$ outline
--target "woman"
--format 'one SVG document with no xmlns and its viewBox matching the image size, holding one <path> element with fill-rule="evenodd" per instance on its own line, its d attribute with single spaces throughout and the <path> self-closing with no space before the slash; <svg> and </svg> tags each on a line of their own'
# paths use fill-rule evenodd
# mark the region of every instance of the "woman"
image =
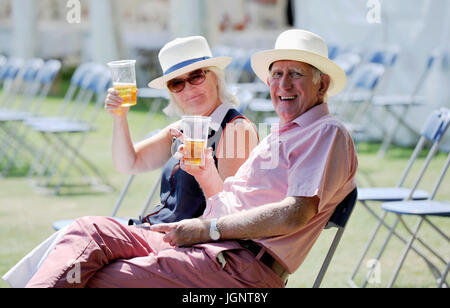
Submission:
<svg viewBox="0 0 450 308">
<path fill-rule="evenodd" d="M 208 140 L 208 147 L 213 147 L 213 154 L 221 181 L 235 174 L 257 143 L 257 133 L 251 122 L 241 115 L 234 107 L 238 105 L 237 99 L 227 91 L 222 70 L 232 61 L 229 57 L 212 57 L 211 51 L 205 38 L 197 36 L 172 40 L 162 48 L 159 54 L 159 59 L 164 75 L 149 83 L 150 87 L 169 90 L 170 104 L 164 111 L 171 116 L 191 115 L 208 116 L 212 118 L 212 131 Z M 180 169 L 179 161 L 172 156 L 171 149 L 174 138 L 179 137 L 180 120 L 163 129 L 157 134 L 133 146 L 128 128 L 127 117 L 128 108 L 121 108 L 122 99 L 114 89 L 109 89 L 105 105 L 106 110 L 111 114 L 114 120 L 112 148 L 114 165 L 119 172 L 133 174 L 145 172 L 163 167 L 161 190 L 161 205 L 156 207 L 144 220 L 152 224 L 177 221 L 200 216 L 207 205 L 202 190 L 193 176 Z M 234 134 L 241 136 L 247 135 L 247 138 L 234 138 Z M 225 129 L 231 124 L 232 129 Z M 242 155 L 235 155 L 235 150 Z M 231 152 L 233 155 L 224 155 Z"/>
<path fill-rule="evenodd" d="M 171 41 L 160 50 L 159 59 L 164 75 L 149 83 L 150 87 L 169 90 L 170 102 L 164 112 L 169 115 L 202 115 L 211 117 L 213 132 L 207 146 L 212 147 L 219 178 L 211 182 L 217 185 L 222 185 L 224 180 L 235 173 L 257 143 L 257 134 L 251 122 L 238 113 L 233 107 L 238 105 L 237 99 L 227 91 L 222 70 L 231 62 L 231 58 L 223 57 L 213 58 L 207 42 L 203 37 L 190 37 Z M 162 222 L 170 222 L 200 216 L 205 206 L 205 200 L 203 193 L 194 177 L 179 168 L 179 161 L 171 155 L 173 138 L 180 136 L 179 130 L 180 122 L 174 123 L 161 130 L 158 134 L 133 146 L 128 127 L 127 116 L 128 108 L 120 107 L 121 99 L 115 89 L 109 89 L 104 108 L 113 116 L 113 138 L 112 149 L 115 168 L 121 172 L 135 174 L 159 168 L 164 166 L 161 187 L 161 205 L 143 220 L 147 223 L 156 224 Z M 64 233 L 64 229 L 52 236 L 30 253 L 3 277 L 12 287 L 22 287 L 26 285 Z M 227 138 L 236 133 L 246 135 L 245 142 L 238 143 L 239 138 Z M 245 155 L 226 155 L 231 152 Z M 226 129 L 226 124 L 236 124 L 230 126 Z"/>
</svg>

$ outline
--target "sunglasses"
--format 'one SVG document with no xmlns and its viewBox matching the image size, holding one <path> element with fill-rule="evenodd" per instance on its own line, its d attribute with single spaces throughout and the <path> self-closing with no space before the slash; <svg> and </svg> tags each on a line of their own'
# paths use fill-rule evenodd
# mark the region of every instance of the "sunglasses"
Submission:
<svg viewBox="0 0 450 308">
<path fill-rule="evenodd" d="M 191 73 L 187 78 L 183 79 L 179 78 L 173 79 L 167 82 L 167 87 L 170 91 L 174 93 L 178 93 L 182 91 L 185 87 L 186 82 L 189 82 L 189 84 L 194 85 L 199 85 L 201 84 L 205 81 L 206 77 L 206 73 L 210 72 L 208 71 L 210 70 L 203 70 L 199 69 Z"/>
</svg>

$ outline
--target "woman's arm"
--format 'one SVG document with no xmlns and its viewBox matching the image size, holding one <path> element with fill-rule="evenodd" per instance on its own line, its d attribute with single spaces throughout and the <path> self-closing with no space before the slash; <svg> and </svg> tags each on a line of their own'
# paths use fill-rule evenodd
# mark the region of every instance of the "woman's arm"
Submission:
<svg viewBox="0 0 450 308">
<path fill-rule="evenodd" d="M 133 145 L 130 135 L 127 117 L 128 108 L 123 108 L 120 106 L 123 99 L 119 96 L 117 91 L 109 88 L 107 97 L 105 101 L 105 109 L 112 115 L 113 120 L 112 154 L 114 166 L 117 171 L 130 174 L 134 174 L 156 169 L 162 167 L 171 156 L 170 149 L 172 143 L 171 128 L 179 128 L 179 122 L 174 123 L 165 128 L 155 135 L 135 145 Z"/>
<path fill-rule="evenodd" d="M 258 144 L 258 136 L 255 128 L 251 122 L 246 119 L 238 118 L 232 122 L 228 123 L 225 129 L 222 137 L 217 149 L 216 155 L 218 159 L 218 171 L 221 179 L 224 181 L 227 177 L 234 176 L 240 167 L 248 158 L 251 152 Z"/>
</svg>

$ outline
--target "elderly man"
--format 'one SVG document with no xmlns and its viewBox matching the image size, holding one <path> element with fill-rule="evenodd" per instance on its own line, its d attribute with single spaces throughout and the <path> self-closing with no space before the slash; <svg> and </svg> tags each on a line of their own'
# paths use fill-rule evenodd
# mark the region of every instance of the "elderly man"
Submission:
<svg viewBox="0 0 450 308">
<path fill-rule="evenodd" d="M 103 218 L 88 217 L 77 220 L 29 283 L 31 287 L 208 287 L 284 287 L 287 276 L 299 267 L 337 206 L 355 187 L 354 177 L 357 167 L 357 160 L 351 136 L 328 112 L 326 97 L 338 93 L 345 86 L 345 74 L 337 65 L 328 59 L 326 43 L 318 35 L 302 30 L 288 30 L 279 36 L 274 50 L 259 52 L 252 57 L 252 66 L 256 74 L 269 85 L 273 103 L 281 124 L 252 151 L 251 155 L 234 176 L 221 181 L 211 161 L 211 155 L 205 167 L 199 170 L 185 169 L 194 175 L 204 190 L 208 203 L 202 218 L 184 220 L 176 223 L 155 225 L 149 231 L 143 228 L 123 226 L 114 221 Z M 267 162 L 272 160 L 273 153 L 277 153 L 278 161 L 269 168 Z"/>
</svg>

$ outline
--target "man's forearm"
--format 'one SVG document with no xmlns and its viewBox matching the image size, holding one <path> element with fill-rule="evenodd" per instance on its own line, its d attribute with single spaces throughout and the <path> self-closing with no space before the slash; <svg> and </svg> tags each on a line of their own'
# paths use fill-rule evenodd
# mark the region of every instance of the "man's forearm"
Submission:
<svg viewBox="0 0 450 308">
<path fill-rule="evenodd" d="M 289 197 L 278 203 L 273 203 L 264 205 L 249 211 L 243 212 L 222 217 L 218 220 L 217 225 L 220 231 L 222 239 L 256 239 L 283 235 L 293 233 L 305 225 L 317 212 L 318 198 L 309 198 Z"/>
<path fill-rule="evenodd" d="M 303 227 L 317 212 L 318 198 L 289 197 L 278 203 L 267 204 L 251 210 L 230 215 L 219 218 L 217 222 L 217 226 L 221 234 L 221 240 L 234 239 L 256 239 L 283 235 L 292 233 Z M 197 218 L 179 221 L 175 223 L 157 224 L 151 227 L 153 231 L 166 233 L 163 240 L 177 246 L 183 246 L 207 242 L 211 241 L 209 234 L 211 219 L 204 220 Z"/>
</svg>

